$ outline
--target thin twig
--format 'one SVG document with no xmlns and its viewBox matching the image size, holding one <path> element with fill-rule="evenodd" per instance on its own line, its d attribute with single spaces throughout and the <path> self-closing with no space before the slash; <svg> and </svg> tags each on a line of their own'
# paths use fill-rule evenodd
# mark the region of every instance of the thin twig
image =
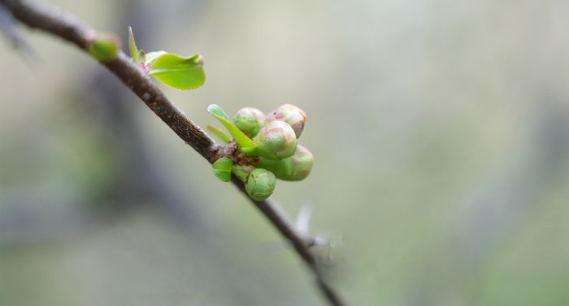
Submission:
<svg viewBox="0 0 569 306">
<path fill-rule="evenodd" d="M 164 94 L 143 71 L 133 64 L 128 56 L 120 50 L 118 56 L 113 62 L 101 63 L 110 70 L 183 140 L 211 163 L 218 158 L 221 147 L 214 142 L 203 130 L 184 115 Z M 74 44 L 85 52 L 88 46 L 88 39 L 96 35 L 97 31 L 86 26 L 69 15 L 50 7 L 34 2 L 26 0 L 0 0 L 0 4 L 10 11 L 16 19 L 30 27 L 43 30 Z M 255 201 L 251 199 L 252 202 L 293 246 L 295 250 L 314 273 L 318 287 L 331 305 L 345 305 L 339 296 L 322 276 L 315 258 L 309 250 L 309 244 L 315 240 L 300 234 L 281 211 L 271 201 Z M 240 180 L 233 176 L 232 181 L 239 190 L 248 197 Z"/>
<path fill-rule="evenodd" d="M 33 68 L 35 65 L 40 63 L 39 57 L 24 38 L 10 12 L 6 10 L 7 9 L 0 5 L 0 29 L 5 33 L 7 38 L 11 41 L 12 45 L 23 57 Z"/>
</svg>

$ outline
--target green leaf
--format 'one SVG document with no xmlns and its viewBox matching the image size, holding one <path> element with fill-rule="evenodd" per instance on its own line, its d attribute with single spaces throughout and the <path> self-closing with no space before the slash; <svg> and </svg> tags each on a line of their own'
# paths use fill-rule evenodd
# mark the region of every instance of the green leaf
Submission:
<svg viewBox="0 0 569 306">
<path fill-rule="evenodd" d="M 247 155 L 253 155 L 257 146 L 255 142 L 254 142 L 235 125 L 232 119 L 217 105 L 213 104 L 208 107 L 208 112 L 224 125 L 225 127 L 237 142 L 240 151 Z"/>
<path fill-rule="evenodd" d="M 219 138 L 224 142 L 226 143 L 230 143 L 232 138 L 220 129 L 216 127 L 208 125 L 207 128 L 210 132 Z"/>
<path fill-rule="evenodd" d="M 232 118 L 228 116 L 228 115 L 222 108 L 215 104 L 212 104 L 208 106 L 208 111 L 211 115 L 223 118 L 226 121 L 232 124 L 235 124 Z"/>
<path fill-rule="evenodd" d="M 134 37 L 132 28 L 130 26 L 129 28 L 129 46 L 130 54 L 134 62 L 134 63 L 138 64 L 139 62 L 139 51 L 136 45 Z"/>
<path fill-rule="evenodd" d="M 191 57 L 184 58 L 174 54 L 166 53 L 155 58 L 147 59 L 150 64 L 150 69 L 149 74 L 165 84 L 174 88 L 181 89 L 194 89 L 200 87 L 205 81 L 205 74 L 203 68 L 203 61 L 201 55 L 197 54 Z"/>
<path fill-rule="evenodd" d="M 168 54 L 166 51 L 157 51 L 153 52 L 150 52 L 146 54 L 145 62 L 146 64 L 150 64 L 157 58 L 163 55 Z"/>
<path fill-rule="evenodd" d="M 143 50 L 141 49 L 139 50 L 138 51 L 138 63 L 136 64 L 141 64 L 146 62 L 146 56 Z"/>
<path fill-rule="evenodd" d="M 137 48 L 136 43 L 134 37 L 133 31 L 131 27 L 129 27 L 129 50 L 133 61 L 136 65 L 140 65 L 146 63 L 146 56 L 143 50 Z"/>
<path fill-rule="evenodd" d="M 230 181 L 233 166 L 233 162 L 230 158 L 223 157 L 214 162 L 212 166 L 213 168 L 214 175 L 219 179 L 224 182 L 226 182 Z"/>
</svg>

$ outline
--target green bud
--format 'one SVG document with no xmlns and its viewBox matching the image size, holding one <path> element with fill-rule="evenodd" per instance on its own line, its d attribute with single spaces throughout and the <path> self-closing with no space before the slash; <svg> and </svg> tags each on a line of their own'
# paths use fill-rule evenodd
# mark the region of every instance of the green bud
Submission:
<svg viewBox="0 0 569 306">
<path fill-rule="evenodd" d="M 289 104 L 285 104 L 278 107 L 278 108 L 267 114 L 266 120 L 269 121 L 279 120 L 288 123 L 292 127 L 295 132 L 296 138 L 299 138 L 303 131 L 305 125 L 306 119 L 306 113 L 301 109 L 296 106 Z"/>
<path fill-rule="evenodd" d="M 265 169 L 254 169 L 249 175 L 246 182 L 245 187 L 248 194 L 251 198 L 257 201 L 261 201 L 267 199 L 273 193 L 276 183 L 276 179 L 275 175 L 271 172 Z"/>
<path fill-rule="evenodd" d="M 231 179 L 231 175 L 233 166 L 233 162 L 231 159 L 223 157 L 214 162 L 212 166 L 213 168 L 214 175 L 219 179 L 224 182 L 229 182 Z"/>
<path fill-rule="evenodd" d="M 308 176 L 312 168 L 314 159 L 312 153 L 306 148 L 298 144 L 296 151 L 291 157 L 276 161 L 264 159 L 261 159 L 261 162 L 256 166 L 269 170 L 274 173 L 277 178 L 286 181 L 298 181 L 302 180 Z"/>
<path fill-rule="evenodd" d="M 88 52 L 94 57 L 98 60 L 102 62 L 108 62 L 114 60 L 117 56 L 118 51 L 120 48 L 120 41 L 116 35 L 102 33 L 104 34 L 98 34 L 97 36 L 90 40 L 88 47 Z"/>
<path fill-rule="evenodd" d="M 259 110 L 255 108 L 250 107 L 246 107 L 239 110 L 235 116 L 234 121 L 237 127 L 246 134 L 250 137 L 256 136 L 259 131 L 264 125 L 265 115 Z"/>
<path fill-rule="evenodd" d="M 296 149 L 297 143 L 296 137 L 293 129 L 286 123 L 282 121 L 270 121 L 258 133 L 254 140 L 257 145 L 257 151 L 259 156 L 272 160 L 279 160 L 293 155 Z"/>
</svg>

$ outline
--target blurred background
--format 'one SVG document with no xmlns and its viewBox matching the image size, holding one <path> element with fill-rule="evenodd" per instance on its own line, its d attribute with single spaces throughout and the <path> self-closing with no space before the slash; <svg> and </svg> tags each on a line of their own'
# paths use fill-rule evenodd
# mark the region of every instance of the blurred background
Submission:
<svg viewBox="0 0 569 306">
<path fill-rule="evenodd" d="M 369 1 L 267 1 L 109 0 L 87 1 L 49 0 L 95 28 L 119 33 L 126 43 L 127 26 L 132 25 L 139 47 L 147 51 L 165 50 L 183 55 L 204 55 L 207 84 L 193 92 L 160 87 L 193 120 L 202 127 L 216 122 L 205 110 L 213 102 L 232 114 L 245 105 L 268 111 L 286 102 L 298 105 L 308 113 L 307 127 L 300 140 L 317 158 L 311 176 L 301 183 L 279 182 L 273 197 L 293 219 L 304 204 L 313 207 L 312 234 L 328 238 L 330 245 L 314 248 L 332 282 L 351 305 L 567 305 L 569 276 L 569 118 L 569 1 L 560 0 L 532 1 Z M 0 242 L 0 305 L 325 305 L 307 270 L 276 231 L 233 186 L 219 182 L 211 173 L 210 165 L 179 138 L 106 70 L 77 49 L 45 33 L 21 30 L 41 61 L 31 65 L 3 39 L 0 45 Z"/>
</svg>

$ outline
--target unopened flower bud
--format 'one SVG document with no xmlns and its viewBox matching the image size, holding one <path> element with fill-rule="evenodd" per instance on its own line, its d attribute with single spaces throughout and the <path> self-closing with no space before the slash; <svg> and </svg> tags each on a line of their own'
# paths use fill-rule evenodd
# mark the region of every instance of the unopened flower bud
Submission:
<svg viewBox="0 0 569 306">
<path fill-rule="evenodd" d="M 306 120 L 306 113 L 301 109 L 294 105 L 290 104 L 285 104 L 280 106 L 276 109 L 271 112 L 266 116 L 266 120 L 269 121 L 279 120 L 288 123 L 292 127 L 295 132 L 296 138 L 299 138 L 304 128 Z"/>
<path fill-rule="evenodd" d="M 259 156 L 272 160 L 279 160 L 293 155 L 296 149 L 297 141 L 294 131 L 290 125 L 282 121 L 270 121 L 258 133 L 254 140 L 257 145 L 257 148 Z"/>
<path fill-rule="evenodd" d="M 276 183 L 276 178 L 274 174 L 266 169 L 261 169 L 259 168 L 252 171 L 249 175 L 246 182 L 245 187 L 246 191 L 251 198 L 257 201 L 261 201 L 267 199 L 273 193 Z"/>
<path fill-rule="evenodd" d="M 116 35 L 112 34 L 100 33 L 102 34 L 89 34 L 94 36 L 89 39 L 88 52 L 94 57 L 98 60 L 102 62 L 108 62 L 114 60 L 117 56 L 118 51 L 120 48 L 120 40 Z"/>
<path fill-rule="evenodd" d="M 308 176 L 312 168 L 314 159 L 312 153 L 306 148 L 298 144 L 296 151 L 292 156 L 281 160 L 275 161 L 263 159 L 261 161 L 257 166 L 269 170 L 274 173 L 277 178 L 286 181 L 298 181 L 302 180 Z"/>
<path fill-rule="evenodd" d="M 234 121 L 237 127 L 246 134 L 250 137 L 255 137 L 261 128 L 264 126 L 265 116 L 261 111 L 255 108 L 250 107 L 246 107 L 239 110 L 234 117 Z"/>
</svg>

